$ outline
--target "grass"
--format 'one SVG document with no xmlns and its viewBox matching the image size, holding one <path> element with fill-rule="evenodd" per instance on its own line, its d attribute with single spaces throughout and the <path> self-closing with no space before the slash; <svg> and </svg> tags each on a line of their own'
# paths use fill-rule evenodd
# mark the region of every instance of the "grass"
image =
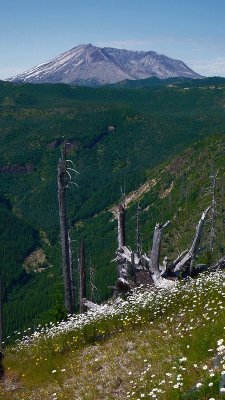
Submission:
<svg viewBox="0 0 225 400">
<path fill-rule="evenodd" d="M 205 274 L 197 279 L 178 283 L 172 290 L 162 289 L 153 291 L 140 288 L 125 300 L 104 306 L 97 312 L 71 318 L 67 321 L 56 326 L 41 328 L 33 337 L 23 339 L 16 345 L 7 349 L 5 360 L 6 375 L 1 385 L 0 399 L 8 400 L 18 399 L 22 400 L 75 399 L 89 400 L 112 399 L 159 399 L 168 400 L 211 399 L 221 399 L 225 398 L 220 390 L 221 373 L 225 370 L 225 349 L 223 339 L 225 339 L 225 276 L 220 271 L 209 275 Z"/>
</svg>

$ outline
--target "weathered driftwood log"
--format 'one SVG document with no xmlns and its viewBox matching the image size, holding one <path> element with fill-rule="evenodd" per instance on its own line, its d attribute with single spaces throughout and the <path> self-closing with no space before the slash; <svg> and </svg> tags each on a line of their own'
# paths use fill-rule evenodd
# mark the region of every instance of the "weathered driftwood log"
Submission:
<svg viewBox="0 0 225 400">
<path fill-rule="evenodd" d="M 67 313 L 72 314 L 74 311 L 74 303 L 73 288 L 72 275 L 71 256 L 70 247 L 68 226 L 67 217 L 66 194 L 67 186 L 67 180 L 66 151 L 65 144 L 62 151 L 61 160 L 60 158 L 58 165 L 58 175 L 57 179 L 58 185 L 58 199 L 59 209 L 60 231 L 61 240 L 62 262 L 63 276 L 64 280 L 65 294 L 65 304 Z"/>
<path fill-rule="evenodd" d="M 202 234 L 203 227 L 208 213 L 211 207 L 208 207 L 202 214 L 198 224 L 196 228 L 196 233 L 190 249 L 182 259 L 177 263 L 173 269 L 174 272 L 179 272 L 183 270 L 185 266 L 189 265 L 190 267 L 190 275 L 192 272 L 193 263 L 194 261 L 199 247 Z"/>
<path fill-rule="evenodd" d="M 85 256 L 85 246 L 84 241 L 85 240 L 81 239 L 80 246 L 79 269 L 80 285 L 80 313 L 82 313 L 86 311 L 86 308 L 83 302 L 83 298 L 86 298 L 86 275 Z"/>
</svg>

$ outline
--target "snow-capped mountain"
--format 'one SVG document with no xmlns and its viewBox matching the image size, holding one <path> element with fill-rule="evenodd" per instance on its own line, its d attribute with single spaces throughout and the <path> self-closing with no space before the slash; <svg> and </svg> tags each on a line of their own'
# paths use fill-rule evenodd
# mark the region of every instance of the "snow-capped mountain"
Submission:
<svg viewBox="0 0 225 400">
<path fill-rule="evenodd" d="M 179 60 L 175 60 L 152 51 L 133 51 L 106 47 L 102 48 L 89 44 L 85 45 L 80 45 L 62 54 L 50 61 L 40 65 L 24 73 L 8 79 L 9 81 L 16 82 L 20 81 L 34 83 L 64 83 L 73 84 L 100 85 L 110 83 L 115 83 L 127 79 L 133 80 L 146 78 L 154 76 L 163 79 L 173 77 L 202 78 L 201 76 L 189 68 L 186 64 Z"/>
</svg>

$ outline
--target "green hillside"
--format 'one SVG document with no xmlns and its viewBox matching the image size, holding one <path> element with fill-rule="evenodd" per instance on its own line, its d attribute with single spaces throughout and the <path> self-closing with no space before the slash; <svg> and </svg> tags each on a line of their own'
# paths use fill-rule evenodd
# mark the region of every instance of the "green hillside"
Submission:
<svg viewBox="0 0 225 400">
<path fill-rule="evenodd" d="M 193 83 L 188 91 L 182 87 L 161 87 L 134 89 L 105 87 L 96 89 L 55 85 L 16 85 L 0 82 L 0 192 L 1 198 L 0 241 L 7 244 L 1 259 L 1 273 L 6 287 L 5 296 L 5 323 L 7 335 L 15 330 L 20 330 L 32 324 L 32 328 L 57 316 L 57 306 L 62 293 L 56 177 L 57 164 L 60 153 L 60 145 L 64 139 L 69 143 L 69 157 L 74 163 L 80 174 L 76 179 L 78 186 L 69 190 L 69 214 L 74 246 L 73 252 L 75 275 L 78 241 L 82 234 L 86 239 L 88 266 L 90 258 L 96 269 L 96 282 L 99 292 L 97 300 L 102 300 L 111 295 L 109 287 L 115 281 L 115 265 L 111 263 L 116 247 L 116 223 L 108 209 L 120 201 L 120 187 L 125 185 L 126 194 L 155 178 L 158 182 L 141 200 L 142 214 L 141 218 L 144 249 L 149 249 L 154 222 L 171 219 L 173 223 L 165 234 L 163 252 L 172 257 L 189 242 L 201 212 L 210 199 L 202 193 L 209 184 L 209 176 L 212 171 L 219 169 L 218 202 L 221 212 L 218 218 L 218 238 L 217 253 L 222 255 L 224 232 L 221 224 L 223 203 L 224 146 L 225 118 L 224 114 L 225 90 L 220 83 L 212 89 L 206 81 L 204 90 Z M 41 247 L 46 256 L 46 264 L 43 272 L 25 272 L 24 261 L 31 251 Z M 127 212 L 127 230 L 129 245 L 134 246 L 134 222 L 135 204 Z M 199 140 L 200 142 L 173 161 L 176 156 Z M 173 188 L 168 195 L 160 197 L 173 183 Z"/>
<path fill-rule="evenodd" d="M 205 88 L 213 86 L 217 88 L 220 87 L 224 87 L 225 83 L 225 79 L 220 77 L 214 77 L 198 79 L 178 78 L 173 78 L 161 79 L 154 77 L 138 80 L 125 80 L 112 85 L 112 87 L 132 89 L 143 88 L 149 88 L 166 86 L 173 87 L 173 86 L 178 87 L 188 88 L 193 87 Z"/>
</svg>

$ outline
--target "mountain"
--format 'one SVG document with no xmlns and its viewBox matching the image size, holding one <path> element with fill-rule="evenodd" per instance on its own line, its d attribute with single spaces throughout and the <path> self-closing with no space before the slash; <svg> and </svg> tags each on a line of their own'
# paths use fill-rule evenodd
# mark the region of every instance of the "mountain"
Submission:
<svg viewBox="0 0 225 400">
<path fill-rule="evenodd" d="M 201 75 L 197 74 L 181 61 L 172 59 L 164 55 L 159 54 L 153 51 L 133 51 L 106 47 L 102 48 L 89 44 L 85 45 L 80 45 L 67 51 L 50 61 L 40 65 L 24 73 L 8 79 L 9 81 L 14 82 L 20 81 L 30 83 L 63 83 L 93 86 L 129 80 L 144 79 L 150 77 L 156 77 L 162 79 L 174 77 L 201 78 Z"/>
</svg>

